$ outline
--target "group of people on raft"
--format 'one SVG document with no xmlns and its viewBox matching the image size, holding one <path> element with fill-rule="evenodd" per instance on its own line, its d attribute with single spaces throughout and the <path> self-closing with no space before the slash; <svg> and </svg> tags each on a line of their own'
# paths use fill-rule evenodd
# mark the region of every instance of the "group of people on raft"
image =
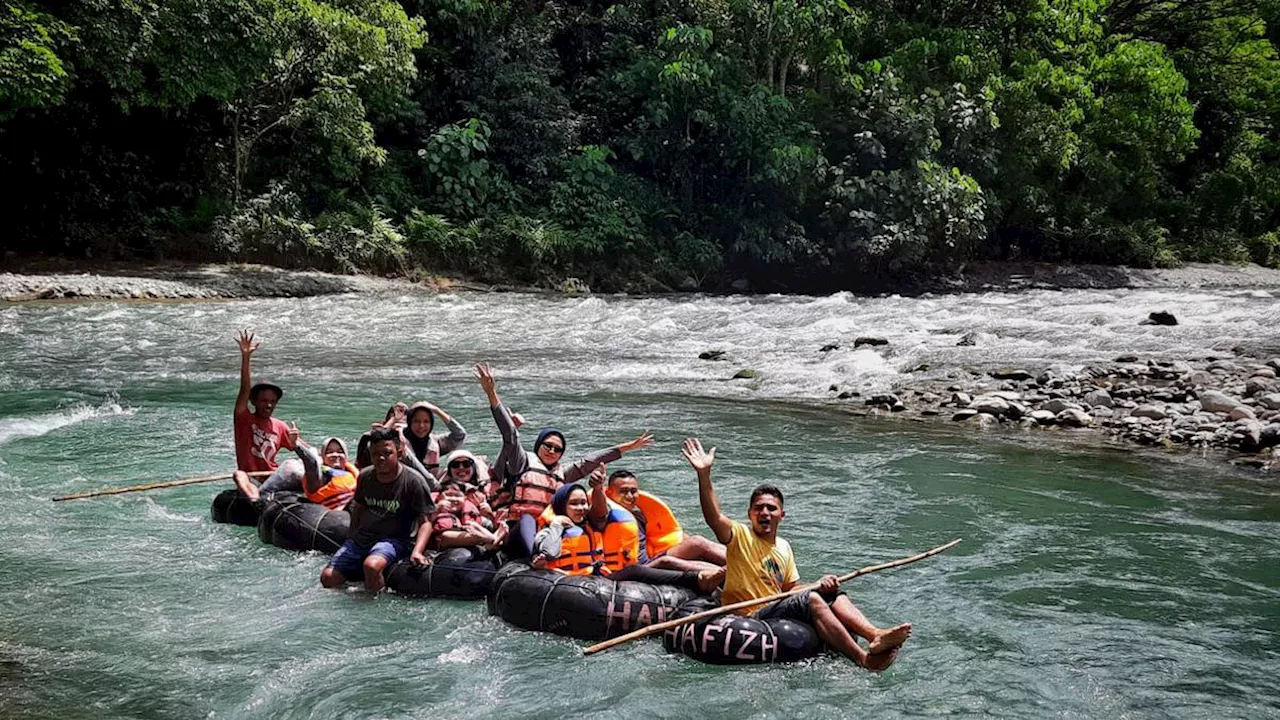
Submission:
<svg viewBox="0 0 1280 720">
<path fill-rule="evenodd" d="M 668 531 L 675 524 L 665 503 L 640 490 L 638 477 L 625 469 L 606 474 L 606 465 L 655 442 L 650 434 L 566 462 L 566 437 L 557 428 L 542 428 L 529 451 L 520 442 L 523 419 L 501 403 L 492 367 L 479 363 L 474 370 L 502 439 L 501 450 L 491 463 L 463 448 L 467 430 L 443 409 L 426 402 L 398 403 L 360 439 L 353 463 L 343 440 L 329 436 L 316 448 L 301 438 L 298 428 L 273 417 L 284 390 L 272 383 L 251 381 L 251 357 L 261 344 L 246 330 L 237 337 L 241 356 L 240 383 L 233 420 L 237 469 L 233 476 L 238 490 L 252 502 L 279 491 L 300 492 L 313 502 L 350 513 L 349 537 L 321 573 L 320 582 L 329 589 L 360 581 L 375 594 L 384 588 L 384 569 L 405 556 L 418 566 L 431 563 L 431 552 L 460 547 L 503 552 L 511 558 L 526 558 L 533 567 L 571 575 L 608 575 L 612 580 L 683 586 L 707 595 L 720 587 L 722 605 L 768 597 L 797 587 L 799 576 L 790 544 L 777 533 L 785 515 L 783 491 L 771 484 L 760 485 L 750 495 L 746 525 L 723 514 L 711 480 L 716 449 L 705 450 L 697 438 L 684 440 L 683 455 L 697 475 L 702 514 L 718 543 L 695 535 Z M 738 611 L 762 619 L 791 619 L 812 625 L 825 644 L 868 669 L 888 668 L 912 630 L 909 622 L 885 629 L 872 624 L 841 590 L 836 575 L 826 575 L 809 591 Z M 281 448 L 295 451 L 299 459 L 276 463 Z M 432 434 L 437 416 L 448 427 L 448 434 Z M 253 478 L 270 473 L 259 486 Z"/>
</svg>

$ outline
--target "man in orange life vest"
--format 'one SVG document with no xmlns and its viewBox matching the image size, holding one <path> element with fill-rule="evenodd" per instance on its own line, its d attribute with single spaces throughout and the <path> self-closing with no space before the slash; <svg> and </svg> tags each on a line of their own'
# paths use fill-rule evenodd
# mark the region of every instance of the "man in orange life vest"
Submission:
<svg viewBox="0 0 1280 720">
<path fill-rule="evenodd" d="M 672 546 L 662 550 L 651 557 L 646 549 L 653 539 L 648 535 L 655 525 L 638 504 L 640 489 L 637 476 L 629 470 L 621 469 L 608 474 L 607 497 L 633 514 L 640 528 L 640 564 L 655 568 L 683 571 L 700 571 L 725 566 L 725 546 L 697 535 L 680 532 L 681 538 Z"/>
<path fill-rule="evenodd" d="M 719 540 L 726 544 L 727 570 L 722 597 L 723 606 L 792 590 L 800 581 L 789 542 L 777 536 L 778 526 L 785 516 L 783 493 L 773 485 L 760 485 L 751 494 L 748 511 L 750 525 L 734 521 L 722 513 L 711 480 L 711 470 L 715 457 L 715 447 L 706 452 L 697 438 L 685 440 L 683 454 L 698 476 L 700 502 L 704 518 Z M 824 575 L 817 588 L 760 606 L 748 607 L 737 612 L 763 619 L 789 619 L 811 624 L 825 643 L 867 669 L 880 671 L 892 664 L 900 647 L 912 631 L 909 622 L 885 630 L 873 625 L 839 588 L 839 579 L 834 575 Z M 867 648 L 862 648 L 854 637 L 867 640 Z"/>
</svg>

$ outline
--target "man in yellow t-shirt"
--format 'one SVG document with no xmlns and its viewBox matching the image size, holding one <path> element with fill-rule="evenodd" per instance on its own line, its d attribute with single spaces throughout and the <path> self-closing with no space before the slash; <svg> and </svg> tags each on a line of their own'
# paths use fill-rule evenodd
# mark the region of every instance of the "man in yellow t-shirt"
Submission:
<svg viewBox="0 0 1280 720">
<path fill-rule="evenodd" d="M 683 454 L 698 475 L 700 502 L 704 519 L 720 541 L 726 545 L 727 565 L 722 604 L 726 605 L 789 591 L 800 581 L 789 542 L 777 536 L 778 526 L 785 516 L 783 492 L 773 485 L 760 485 L 751 494 L 748 511 L 749 525 L 734 521 L 722 513 L 711 480 L 711 470 L 715 457 L 715 447 L 705 452 L 698 438 L 689 438 L 684 443 Z M 825 575 L 816 585 L 816 589 L 740 611 L 760 619 L 789 619 L 811 624 L 825 643 L 865 668 L 878 671 L 889 667 L 912 630 L 909 622 L 885 630 L 873 625 L 839 588 L 839 579 L 834 575 Z M 868 644 L 864 650 L 855 638 L 864 638 Z"/>
</svg>

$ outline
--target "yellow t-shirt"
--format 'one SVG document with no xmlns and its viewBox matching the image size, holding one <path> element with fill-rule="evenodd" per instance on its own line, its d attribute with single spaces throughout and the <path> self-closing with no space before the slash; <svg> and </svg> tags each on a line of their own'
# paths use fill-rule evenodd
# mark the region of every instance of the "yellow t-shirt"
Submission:
<svg viewBox="0 0 1280 720">
<path fill-rule="evenodd" d="M 757 536 L 748 525 L 734 521 L 731 539 L 726 548 L 727 564 L 722 597 L 722 606 L 755 598 L 759 598 L 782 592 L 783 586 L 799 581 L 799 575 L 789 543 L 780 537 L 771 543 Z M 746 616 L 759 607 L 749 607 L 735 611 Z"/>
</svg>

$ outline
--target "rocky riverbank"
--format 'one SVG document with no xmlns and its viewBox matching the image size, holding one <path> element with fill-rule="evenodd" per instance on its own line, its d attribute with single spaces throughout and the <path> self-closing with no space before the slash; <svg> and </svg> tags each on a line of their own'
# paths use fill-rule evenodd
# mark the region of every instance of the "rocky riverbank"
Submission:
<svg viewBox="0 0 1280 720">
<path fill-rule="evenodd" d="M 194 300 L 301 297 L 359 292 L 432 292 L 440 289 L 437 284 L 359 275 L 339 275 L 314 271 L 291 270 L 259 265 L 210 265 L 129 265 L 113 267 L 94 267 L 91 271 L 71 272 L 62 267 L 22 268 L 22 272 L 0 272 L 0 298 L 12 302 L 71 300 Z"/>
<path fill-rule="evenodd" d="M 1125 354 L 1078 370 L 1007 368 L 985 371 L 972 369 L 948 371 L 944 379 L 904 383 L 893 392 L 862 396 L 859 392 L 832 387 L 838 399 L 860 404 L 854 413 L 942 420 L 982 428 L 1010 427 L 1032 432 L 1090 432 L 1143 445 L 1223 450 L 1234 463 L 1265 470 L 1280 469 L 1280 358 L 1207 357 L 1195 362 L 1144 358 Z"/>
</svg>

